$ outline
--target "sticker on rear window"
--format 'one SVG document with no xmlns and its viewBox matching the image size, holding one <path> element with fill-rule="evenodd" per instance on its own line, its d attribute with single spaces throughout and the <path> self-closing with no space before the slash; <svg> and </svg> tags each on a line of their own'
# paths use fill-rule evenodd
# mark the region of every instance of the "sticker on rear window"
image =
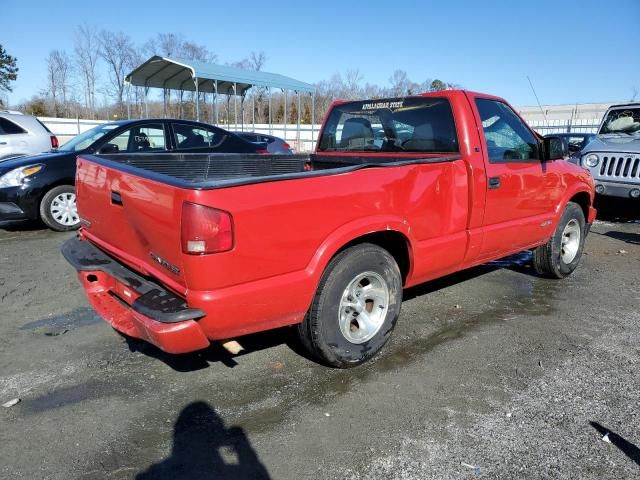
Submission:
<svg viewBox="0 0 640 480">
<path fill-rule="evenodd" d="M 363 103 L 362 110 L 370 110 L 385 109 L 389 109 L 402 108 L 404 104 L 404 100 L 400 101 L 396 101 L 392 102 L 388 101 L 372 103 Z"/>
</svg>

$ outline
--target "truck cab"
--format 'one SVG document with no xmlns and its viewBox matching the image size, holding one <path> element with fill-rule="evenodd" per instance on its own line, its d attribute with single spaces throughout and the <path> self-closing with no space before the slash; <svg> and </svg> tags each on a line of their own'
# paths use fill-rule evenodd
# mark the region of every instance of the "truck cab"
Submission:
<svg viewBox="0 0 640 480">
<path fill-rule="evenodd" d="M 611 106 L 607 111 L 599 128 L 596 138 L 589 143 L 581 153 L 580 164 L 590 171 L 595 180 L 596 192 L 601 195 L 635 199 L 640 198 L 640 103 L 627 104 Z"/>
</svg>

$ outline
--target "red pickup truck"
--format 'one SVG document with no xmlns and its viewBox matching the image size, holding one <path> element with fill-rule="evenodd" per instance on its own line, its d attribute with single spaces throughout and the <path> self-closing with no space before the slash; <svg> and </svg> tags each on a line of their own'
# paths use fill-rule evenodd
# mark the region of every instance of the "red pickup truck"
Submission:
<svg viewBox="0 0 640 480">
<path fill-rule="evenodd" d="M 388 339 L 400 312 L 403 289 L 441 276 L 530 248 L 536 271 L 558 279 L 569 275 L 579 263 L 586 234 L 595 217 L 593 179 L 586 170 L 563 160 L 567 147 L 560 138 L 540 138 L 502 98 L 466 91 L 447 91 L 410 97 L 334 103 L 326 117 L 315 154 L 290 156 L 185 154 L 136 154 L 128 156 L 79 156 L 76 186 L 82 227 L 78 236 L 65 242 L 62 253 L 75 268 L 94 308 L 119 332 L 151 342 L 167 352 L 180 353 L 206 348 L 209 342 L 294 324 L 303 344 L 319 360 L 335 367 L 351 367 L 375 356 Z"/>
</svg>

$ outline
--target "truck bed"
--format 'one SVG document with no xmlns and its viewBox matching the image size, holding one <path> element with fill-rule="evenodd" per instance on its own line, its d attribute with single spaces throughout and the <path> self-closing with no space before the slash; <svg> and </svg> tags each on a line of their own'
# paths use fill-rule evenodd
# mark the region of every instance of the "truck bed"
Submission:
<svg viewBox="0 0 640 480">
<path fill-rule="evenodd" d="M 363 168 L 398 166 L 417 163 L 437 163 L 457 160 L 460 155 L 417 157 L 413 155 L 404 155 L 387 156 L 373 155 L 369 156 L 300 154 L 296 155 L 201 154 L 176 154 L 140 153 L 129 154 L 82 156 L 92 162 L 134 174 L 182 188 L 205 190 L 270 181 L 294 179 L 304 177 L 343 173 Z"/>
</svg>

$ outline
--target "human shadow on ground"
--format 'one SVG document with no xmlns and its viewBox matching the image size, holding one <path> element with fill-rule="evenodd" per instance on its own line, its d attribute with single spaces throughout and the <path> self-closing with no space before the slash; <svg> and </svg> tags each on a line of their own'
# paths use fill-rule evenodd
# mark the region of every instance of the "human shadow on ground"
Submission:
<svg viewBox="0 0 640 480">
<path fill-rule="evenodd" d="M 223 420 L 207 402 L 197 401 L 186 406 L 179 415 L 174 426 L 172 451 L 169 457 L 162 461 L 151 465 L 144 471 L 136 475 L 135 480 L 208 480 L 245 479 L 249 480 L 270 479 L 269 473 L 258 457 L 243 429 L 236 426 L 226 427 Z"/>
<path fill-rule="evenodd" d="M 597 422 L 591 421 L 589 424 L 603 436 L 608 434 L 608 438 L 610 442 L 624 453 L 627 457 L 640 466 L 640 448 L 639 448 L 619 435 L 606 428 Z"/>
</svg>

